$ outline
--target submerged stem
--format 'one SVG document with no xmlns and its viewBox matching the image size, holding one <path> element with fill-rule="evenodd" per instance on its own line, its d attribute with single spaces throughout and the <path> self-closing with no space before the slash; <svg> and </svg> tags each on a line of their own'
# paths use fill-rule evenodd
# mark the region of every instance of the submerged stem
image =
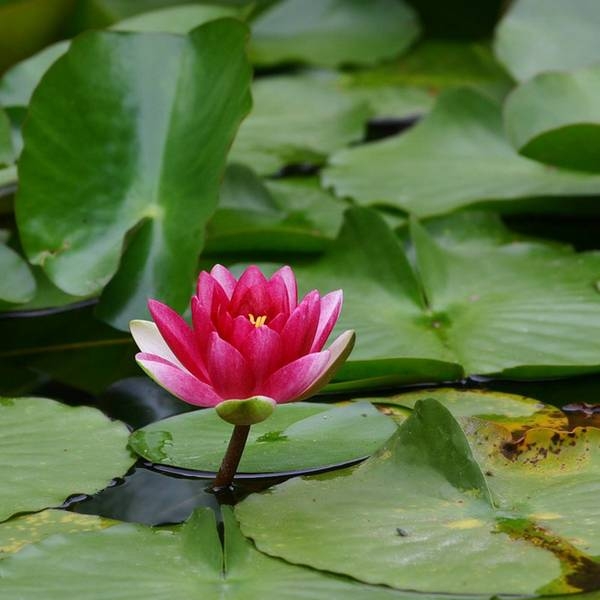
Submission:
<svg viewBox="0 0 600 600">
<path fill-rule="evenodd" d="M 222 462 L 213 484 L 213 490 L 218 491 L 227 488 L 231 485 L 240 462 L 250 430 L 250 425 L 235 425 L 231 437 L 229 444 Z"/>
</svg>

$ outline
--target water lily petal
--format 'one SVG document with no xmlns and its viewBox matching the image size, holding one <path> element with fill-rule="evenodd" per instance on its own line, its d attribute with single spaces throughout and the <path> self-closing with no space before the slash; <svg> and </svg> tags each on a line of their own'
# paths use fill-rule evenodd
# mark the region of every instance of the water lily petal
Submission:
<svg viewBox="0 0 600 600">
<path fill-rule="evenodd" d="M 320 298 L 317 291 L 313 290 L 306 296 L 291 314 L 282 331 L 281 335 L 283 346 L 283 363 L 288 363 L 303 355 L 308 354 L 313 343 L 319 322 L 320 308 Z"/>
<path fill-rule="evenodd" d="M 207 375 L 203 360 L 196 342 L 194 332 L 180 315 L 169 307 L 155 300 L 148 300 L 148 307 L 162 337 L 178 359 L 189 372 L 203 381 L 207 381 Z"/>
<path fill-rule="evenodd" d="M 215 391 L 212 387 L 201 381 L 189 373 L 159 356 L 145 353 L 137 353 L 136 360 L 142 369 L 161 386 L 177 397 L 186 402 L 193 405 L 207 407 L 215 406 L 224 400 Z"/>
<path fill-rule="evenodd" d="M 270 376 L 260 390 L 260 394 L 274 398 L 279 403 L 292 401 L 298 398 L 318 380 L 330 362 L 330 351 L 326 350 L 321 352 L 309 354 L 283 366 Z"/>
<path fill-rule="evenodd" d="M 144 353 L 158 356 L 174 364 L 180 368 L 185 370 L 185 368 L 169 347 L 161 335 L 155 323 L 150 321 L 142 320 L 134 320 L 130 322 L 130 330 L 133 338 L 140 350 Z"/>
<path fill-rule="evenodd" d="M 219 282 L 208 273 L 202 270 L 198 278 L 196 292 L 196 296 L 201 305 L 204 306 L 209 313 L 213 321 L 215 320 L 219 307 L 228 305 L 229 299 L 225 291 Z"/>
<path fill-rule="evenodd" d="M 254 329 L 246 336 L 241 345 L 237 346 L 245 357 L 254 375 L 256 389 L 259 390 L 262 383 L 271 374 L 278 369 L 282 362 L 282 346 L 281 339 L 278 333 L 265 326 L 251 328 Z"/>
<path fill-rule="evenodd" d="M 217 264 L 211 269 L 210 274 L 220 285 L 226 294 L 230 299 L 237 284 L 237 280 L 227 268 L 219 264 Z"/>
<path fill-rule="evenodd" d="M 307 389 L 302 392 L 296 400 L 300 401 L 308 398 L 312 396 L 325 386 L 332 378 L 350 354 L 354 346 L 355 340 L 355 332 L 351 330 L 347 330 L 338 337 L 331 345 L 328 349 L 330 356 L 329 360 L 323 371 L 319 376 Z"/>
<path fill-rule="evenodd" d="M 292 270 L 289 266 L 284 266 L 277 271 L 271 278 L 271 282 L 275 280 L 281 280 L 285 287 L 287 293 L 288 311 L 290 313 L 295 309 L 298 303 L 298 295 L 296 279 Z"/>
<path fill-rule="evenodd" d="M 207 355 L 207 368 L 211 383 L 217 393 L 225 399 L 239 399 L 253 396 L 254 377 L 249 365 L 240 351 L 214 333 L 210 334 Z"/>
<path fill-rule="evenodd" d="M 341 311 L 343 300 L 343 293 L 341 289 L 322 296 L 320 303 L 320 315 L 317 330 L 311 347 L 309 352 L 317 352 L 322 349 L 338 319 Z"/>
</svg>

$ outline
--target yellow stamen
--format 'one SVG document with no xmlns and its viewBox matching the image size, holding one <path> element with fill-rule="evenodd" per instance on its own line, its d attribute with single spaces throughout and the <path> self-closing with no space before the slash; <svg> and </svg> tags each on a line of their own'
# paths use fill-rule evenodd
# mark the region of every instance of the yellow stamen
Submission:
<svg viewBox="0 0 600 600">
<path fill-rule="evenodd" d="M 255 318 L 255 317 L 252 313 L 248 313 L 248 317 L 252 325 L 253 325 L 257 328 L 258 328 L 264 325 L 267 319 L 267 316 L 265 315 L 260 316 Z"/>
</svg>

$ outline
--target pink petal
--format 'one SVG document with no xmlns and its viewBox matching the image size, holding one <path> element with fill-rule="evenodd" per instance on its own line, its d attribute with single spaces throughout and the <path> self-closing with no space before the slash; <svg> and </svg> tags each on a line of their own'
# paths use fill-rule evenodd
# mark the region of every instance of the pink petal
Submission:
<svg viewBox="0 0 600 600">
<path fill-rule="evenodd" d="M 209 273 L 202 271 L 199 276 L 197 284 L 196 296 L 202 306 L 206 308 L 210 315 L 214 322 L 218 310 L 220 306 L 227 306 L 229 299 L 226 293 L 217 280 L 212 277 Z"/>
<path fill-rule="evenodd" d="M 283 348 L 283 363 L 287 363 L 292 361 L 299 357 L 309 353 L 316 333 L 319 322 L 320 308 L 320 298 L 318 293 L 315 289 L 307 295 L 291 314 L 281 333 Z"/>
<path fill-rule="evenodd" d="M 245 358 L 235 347 L 219 337 L 217 333 L 210 334 L 207 358 L 207 367 L 211 383 L 218 394 L 226 399 L 242 399 L 251 396 L 253 392 L 254 380 L 252 372 Z"/>
<path fill-rule="evenodd" d="M 237 280 L 227 268 L 219 264 L 217 264 L 211 269 L 210 274 L 220 285 L 225 292 L 228 298 L 230 299 L 237 284 Z"/>
<path fill-rule="evenodd" d="M 271 281 L 278 279 L 282 281 L 286 289 L 288 302 L 288 312 L 292 312 L 298 304 L 298 295 L 296 279 L 292 270 L 289 266 L 285 266 L 280 269 L 271 277 Z"/>
<path fill-rule="evenodd" d="M 198 406 L 208 407 L 215 406 L 224 400 L 218 395 L 212 387 L 202 382 L 184 370 L 158 356 L 144 353 L 138 353 L 135 358 L 141 368 L 154 380 L 168 391 L 185 402 Z"/>
<path fill-rule="evenodd" d="M 275 332 L 280 333 L 287 322 L 290 315 L 282 313 L 279 313 L 272 319 L 264 324 Z"/>
<path fill-rule="evenodd" d="M 177 313 L 169 307 L 155 300 L 148 300 L 148 306 L 149 310 L 157 326 L 160 333 L 175 355 L 187 370 L 195 376 L 204 381 L 208 381 L 202 358 L 195 340 L 194 333 L 183 318 Z"/>
<path fill-rule="evenodd" d="M 253 331 L 245 338 L 241 345 L 236 345 L 241 351 L 249 365 L 254 376 L 255 386 L 259 389 L 263 381 L 278 368 L 282 363 L 282 359 L 281 340 L 279 334 L 267 327 L 263 326 L 257 328 L 252 326 Z"/>
<path fill-rule="evenodd" d="M 317 352 L 322 349 L 338 319 L 341 311 L 343 299 L 343 293 L 341 289 L 328 294 L 321 298 L 320 315 L 317 329 L 314 340 L 309 352 Z"/>
<path fill-rule="evenodd" d="M 274 399 L 278 403 L 290 402 L 299 398 L 321 375 L 329 364 L 330 356 L 329 349 L 325 351 L 306 355 L 282 367 L 270 376 L 263 386 L 256 392 L 261 395 L 265 395 Z"/>
<path fill-rule="evenodd" d="M 326 385 L 336 373 L 351 353 L 355 342 L 355 332 L 351 330 L 347 330 L 338 337 L 331 345 L 328 349 L 330 354 L 330 358 L 326 366 L 321 374 L 296 400 L 303 400 L 311 397 Z"/>
</svg>

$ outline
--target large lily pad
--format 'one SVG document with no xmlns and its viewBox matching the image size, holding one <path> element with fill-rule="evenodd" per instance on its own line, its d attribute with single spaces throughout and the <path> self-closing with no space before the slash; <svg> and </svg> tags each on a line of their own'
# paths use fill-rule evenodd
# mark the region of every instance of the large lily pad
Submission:
<svg viewBox="0 0 600 600">
<path fill-rule="evenodd" d="M 377 0 L 366 3 L 354 0 L 324 0 L 308 3 L 303 0 L 284 0 L 259 16 L 254 22 L 252 28 L 253 33 L 250 51 L 252 60 L 259 65 L 271 65 L 284 62 L 301 62 L 323 66 L 336 66 L 342 64 L 369 64 L 397 55 L 410 46 L 419 35 L 420 29 L 416 13 L 410 6 L 399 0 Z"/>
<path fill-rule="evenodd" d="M 20 187 L 15 208 L 23 245 L 31 261 L 42 266 L 55 285 L 75 296 L 97 293 L 113 278 L 98 309 L 104 319 L 125 329 L 130 318 L 144 314 L 147 296 L 160 298 L 181 311 L 189 299 L 198 254 L 203 245 L 203 227 L 216 206 L 220 174 L 224 168 L 226 153 L 240 121 L 249 108 L 249 68 L 244 55 L 245 27 L 234 19 L 223 19 L 206 24 L 186 36 L 144 33 L 89 32 L 75 39 L 66 55 L 52 65 L 32 98 L 24 134 L 25 145 L 19 164 Z M 73 106 L 89 106 L 89 110 L 73 111 Z M 161 78 L 148 75 L 160 67 Z M 67 88 L 73 91 L 67 96 L 60 91 Z M 128 247 L 123 255 L 126 234 Z"/>
<path fill-rule="evenodd" d="M 600 90 L 600 67 L 596 66 L 568 73 L 542 73 L 517 88 L 510 96 L 506 104 L 504 113 L 507 132 L 515 148 L 522 154 L 539 161 L 563 167 L 596 172 L 600 171 L 600 111 L 597 100 Z"/>
<path fill-rule="evenodd" d="M 517 80 L 525 80 L 545 71 L 567 70 L 590 65 L 600 60 L 600 40 L 597 34 L 600 26 L 600 4 L 594 0 L 516 0 L 508 13 L 500 23 L 496 32 L 495 51 L 498 57 Z"/>
<path fill-rule="evenodd" d="M 378 454 L 358 467 L 326 475 L 291 480 L 262 494 L 249 497 L 235 509 L 244 533 L 252 537 L 260 550 L 293 562 L 348 575 L 370 583 L 386 584 L 400 589 L 461 594 L 560 594 L 600 589 L 600 563 L 593 558 L 600 553 L 600 542 L 595 534 L 600 523 L 597 495 L 600 490 L 600 430 L 577 430 L 571 434 L 544 429 L 529 431 L 523 444 L 512 450 L 510 434 L 504 428 L 475 419 L 467 420 L 464 430 L 444 406 L 431 399 L 418 402 L 412 415 Z"/>
<path fill-rule="evenodd" d="M 284 600 L 347 598 L 359 600 L 412 599 L 390 589 L 364 585 L 358 582 L 291 565 L 260 553 L 241 535 L 229 508 L 224 508 L 224 548 L 222 548 L 213 513 L 210 509 L 198 510 L 184 525 L 168 529 L 155 529 L 144 526 L 125 524 L 97 532 L 54 536 L 24 549 L 0 563 L 3 593 L 21 600 L 39 599 L 42 593 L 45 600 L 62 600 L 69 596 L 84 600 L 97 600 L 104 598 L 115 600 L 162 600 L 167 596 L 172 600 L 188 600 L 192 598 L 220 598 L 224 599 L 253 598 L 276 598 Z M 132 557 L 136 567 L 132 569 Z"/>
<path fill-rule="evenodd" d="M 261 174 L 273 174 L 286 165 L 299 163 L 322 164 L 330 153 L 362 138 L 366 122 L 370 114 L 370 109 L 366 103 L 333 90 L 330 86 L 315 79 L 289 76 L 275 76 L 257 80 L 252 87 L 254 106 L 251 114 L 241 126 L 232 149 L 230 160 L 248 165 Z"/>
<path fill-rule="evenodd" d="M 68 496 L 78 493 L 92 493 L 106 486 L 112 478 L 122 475 L 132 463 L 131 454 L 126 450 L 127 429 L 119 422 L 111 422 L 97 410 L 85 407 L 74 408 L 43 398 L 17 398 L 13 399 L 0 399 L 0 476 L 4 483 L 0 497 L 0 521 L 18 512 L 34 511 L 63 502 Z"/>
<path fill-rule="evenodd" d="M 373 453 L 395 432 L 395 426 L 392 420 L 381 414 L 369 403 L 363 402 L 333 408 L 328 404 L 297 403 L 278 406 L 270 418 L 252 428 L 239 468 L 239 472 L 271 473 L 322 468 L 363 458 Z M 205 471 L 215 471 L 220 467 L 233 427 L 220 419 L 214 410 L 210 409 L 180 415 L 154 423 L 133 433 L 130 439 L 130 448 L 152 462 Z"/>
<path fill-rule="evenodd" d="M 488 231 L 469 232 L 464 215 L 446 221 L 445 228 L 453 234 L 433 236 L 415 221 L 411 229 L 411 240 L 416 251 L 417 267 L 416 275 L 397 237 L 373 210 L 355 208 L 346 213 L 346 221 L 338 240 L 321 259 L 297 270 L 303 290 L 343 288 L 345 301 L 337 331 L 353 328 L 357 333 L 357 344 L 350 358 L 338 375 L 338 381 L 349 381 L 349 387 L 423 381 L 461 379 L 464 375 L 485 374 L 513 378 L 540 378 L 598 371 L 600 367 L 600 295 L 595 287 L 600 271 L 600 256 L 594 252 L 577 254 L 561 246 L 503 240 L 495 226 Z"/>
<path fill-rule="evenodd" d="M 381 204 L 390 205 L 422 217 L 445 213 L 473 204 L 493 201 L 515 205 L 515 201 L 524 198 L 572 196 L 595 196 L 600 194 L 600 176 L 558 169 L 519 156 L 505 137 L 500 105 L 472 90 L 462 89 L 444 93 L 431 113 L 409 132 L 389 139 L 338 152 L 330 158 L 330 166 L 323 172 L 323 183 L 333 186 L 338 195 L 351 197 L 361 204 Z"/>
</svg>

